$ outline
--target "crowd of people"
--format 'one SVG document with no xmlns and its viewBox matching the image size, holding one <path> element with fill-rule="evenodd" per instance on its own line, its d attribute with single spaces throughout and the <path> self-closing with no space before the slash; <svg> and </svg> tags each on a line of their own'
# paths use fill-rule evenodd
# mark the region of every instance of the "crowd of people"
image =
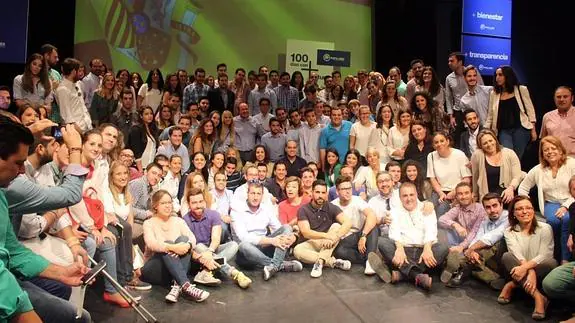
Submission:
<svg viewBox="0 0 575 323">
<path fill-rule="evenodd" d="M 322 77 L 311 71 L 307 80 L 301 72 L 290 74 L 261 66 L 256 72 L 237 67 L 230 81 L 225 63 L 217 65 L 215 77 L 198 67 L 191 76 L 183 69 L 164 75 L 159 69 L 150 70 L 146 78 L 125 69 L 114 71 L 96 57 L 86 66 L 72 57 L 59 61 L 57 48 L 47 44 L 29 57 L 23 74 L 16 76 L 12 87 L 0 86 L 0 286 L 11 292 L 0 297 L 0 320 L 62 322 L 91 321 L 88 311 L 77 311 L 75 299 L 82 298 L 81 279 L 90 266 L 89 258 L 105 261 L 109 275 L 131 291 L 149 290 L 155 286 L 170 287 L 165 302 L 174 303 L 182 296 L 201 303 L 211 295 L 199 285 L 216 286 L 227 280 L 244 289 L 251 287 L 254 270 L 261 270 L 265 282 L 285 272 L 298 272 L 310 267 L 310 277 L 321 278 L 324 269 L 347 270 L 360 265 L 366 275 L 375 275 L 385 283 L 409 282 L 430 293 L 435 270 L 446 287 L 458 288 L 472 277 L 501 292 L 496 302 L 508 305 L 517 289 L 534 298 L 533 319 L 544 319 L 550 300 L 572 301 L 575 285 L 574 243 L 575 213 L 575 112 L 572 88 L 559 85 L 554 94 L 556 109 L 545 114 L 539 134 L 536 130 L 536 112 L 526 86 L 520 84 L 511 66 L 497 67 L 493 86 L 485 86 L 476 66 L 464 65 L 465 56 L 456 52 L 447 56 L 451 72 L 442 83 L 434 69 L 419 59 L 412 60 L 406 83 L 398 66 L 386 73 L 361 71 L 343 78 L 339 70 Z M 520 162 L 529 142 L 539 140 L 539 165 L 523 170 Z M 107 279 L 102 299 L 123 308 L 131 305 Z M 538 190 L 531 200 L 528 194 L 535 185 Z"/>
</svg>

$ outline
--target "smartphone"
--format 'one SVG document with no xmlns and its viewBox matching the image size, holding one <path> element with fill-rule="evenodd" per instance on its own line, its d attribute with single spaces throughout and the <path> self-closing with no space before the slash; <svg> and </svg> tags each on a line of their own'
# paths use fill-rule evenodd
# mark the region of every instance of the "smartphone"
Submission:
<svg viewBox="0 0 575 323">
<path fill-rule="evenodd" d="M 107 265 L 104 261 L 100 261 L 95 267 L 91 268 L 91 270 L 83 276 L 81 280 L 84 285 L 85 285 L 91 282 L 101 271 L 105 269 Z"/>
<path fill-rule="evenodd" d="M 118 232 L 118 235 L 120 238 L 123 237 L 123 233 L 124 227 L 122 224 L 118 223 L 114 224 L 114 225 Z"/>
<path fill-rule="evenodd" d="M 215 261 L 221 266 L 227 264 L 227 262 L 225 258 L 223 257 L 219 258 L 214 258 Z"/>
<path fill-rule="evenodd" d="M 62 138 L 62 134 L 60 126 L 53 126 L 51 129 L 51 136 L 55 138 L 57 140 Z"/>
<path fill-rule="evenodd" d="M 90 233 L 81 225 L 79 225 L 77 230 L 85 233 Z"/>
</svg>

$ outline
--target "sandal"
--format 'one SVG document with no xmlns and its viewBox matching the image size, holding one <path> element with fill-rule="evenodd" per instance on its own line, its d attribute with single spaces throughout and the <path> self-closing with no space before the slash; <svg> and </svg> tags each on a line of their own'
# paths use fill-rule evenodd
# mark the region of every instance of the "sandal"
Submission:
<svg viewBox="0 0 575 323">
<path fill-rule="evenodd" d="M 547 308 L 549 304 L 550 303 L 548 299 L 545 299 L 544 311 L 542 313 L 535 310 L 533 311 L 532 315 L 532 319 L 535 320 L 544 320 L 546 317 Z"/>
<path fill-rule="evenodd" d="M 507 282 L 509 283 L 505 284 L 500 295 L 499 295 L 496 302 L 502 305 L 506 305 L 510 303 L 511 301 L 511 296 L 505 297 L 504 295 L 503 297 L 503 292 L 510 288 L 506 286 L 513 282 Z M 513 289 L 515 288 L 511 288 L 511 292 Z"/>
</svg>

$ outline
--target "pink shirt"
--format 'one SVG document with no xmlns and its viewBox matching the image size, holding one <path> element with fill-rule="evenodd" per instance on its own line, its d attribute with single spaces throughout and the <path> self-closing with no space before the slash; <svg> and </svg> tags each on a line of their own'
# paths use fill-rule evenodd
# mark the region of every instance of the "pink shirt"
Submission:
<svg viewBox="0 0 575 323">
<path fill-rule="evenodd" d="M 560 139 L 560 140 L 567 150 L 568 155 L 575 156 L 575 107 L 572 106 L 564 117 L 559 115 L 559 113 L 557 109 L 546 113 L 543 118 L 542 125 L 541 137 L 549 135 L 555 136 Z"/>
<path fill-rule="evenodd" d="M 297 218 L 297 213 L 300 207 L 310 202 L 310 198 L 304 195 L 300 204 L 296 206 L 291 205 L 287 199 L 279 203 L 278 208 L 279 217 L 279 221 L 283 224 L 287 224 L 294 219 Z"/>
</svg>

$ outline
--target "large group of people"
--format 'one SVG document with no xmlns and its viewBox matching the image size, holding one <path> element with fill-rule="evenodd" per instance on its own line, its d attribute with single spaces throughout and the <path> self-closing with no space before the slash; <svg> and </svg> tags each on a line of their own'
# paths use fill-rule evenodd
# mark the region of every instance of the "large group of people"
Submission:
<svg viewBox="0 0 575 323">
<path fill-rule="evenodd" d="M 472 277 L 501 292 L 496 302 L 507 305 L 517 289 L 534 298 L 533 319 L 544 319 L 550 300 L 570 300 L 575 284 L 573 252 L 575 227 L 575 116 L 573 89 L 559 85 L 554 94 L 556 109 L 544 115 L 539 147 L 539 164 L 530 170 L 522 169 L 521 160 L 529 142 L 537 140 L 536 115 L 527 87 L 520 84 L 511 66 L 497 67 L 493 86 L 485 86 L 477 68 L 464 65 L 465 56 L 454 51 L 447 60 L 452 71 L 442 83 L 434 70 L 420 59 L 412 60 L 407 83 L 397 66 L 384 73 L 363 71 L 343 77 L 338 70 L 324 76 L 322 85 L 318 74 L 286 73 L 261 66 L 257 72 L 238 67 L 230 81 L 226 64 L 219 64 L 212 78 L 204 69 L 171 71 L 166 77 L 156 67 L 144 79 L 137 72 L 121 69 L 114 71 L 96 57 L 87 66 L 72 57 L 59 61 L 56 47 L 44 44 L 39 53 L 29 56 L 24 73 L 15 77 L 12 88 L 0 85 L 0 286 L 11 292 L 0 299 L 0 319 L 31 322 L 75 322 L 81 279 L 91 266 L 90 258 L 105 261 L 108 274 L 128 289 L 139 291 L 164 286 L 170 289 L 164 300 L 174 304 L 182 296 L 200 303 L 211 296 L 202 286 L 217 286 L 229 281 L 244 290 L 252 285 L 254 270 L 260 270 L 265 282 L 280 274 L 310 269 L 310 277 L 320 278 L 325 268 L 349 271 L 353 265 L 391 285 L 406 281 L 430 293 L 436 271 L 442 284 L 456 289 Z M 102 299 L 121 308 L 131 305 L 107 279 Z M 78 320 L 90 322 L 90 314 L 83 310 Z M 529 193 L 535 185 L 538 190 L 531 200 Z"/>
</svg>

